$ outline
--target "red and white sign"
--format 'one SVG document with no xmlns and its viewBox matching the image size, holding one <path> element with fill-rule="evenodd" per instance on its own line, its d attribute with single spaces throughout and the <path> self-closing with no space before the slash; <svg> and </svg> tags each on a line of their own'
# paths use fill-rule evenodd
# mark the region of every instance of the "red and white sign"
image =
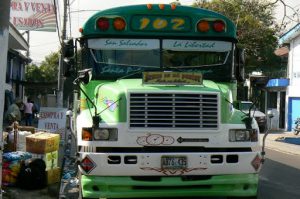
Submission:
<svg viewBox="0 0 300 199">
<path fill-rule="evenodd" d="M 53 3 L 53 0 L 11 0 L 10 13 L 10 21 L 16 28 L 20 30 L 42 31 L 56 32 L 55 7 Z"/>
</svg>

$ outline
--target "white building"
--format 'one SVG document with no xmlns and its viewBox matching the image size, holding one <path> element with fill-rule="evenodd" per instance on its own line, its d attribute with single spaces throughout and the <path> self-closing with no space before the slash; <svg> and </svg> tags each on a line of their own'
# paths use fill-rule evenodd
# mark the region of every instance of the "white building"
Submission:
<svg viewBox="0 0 300 199">
<path fill-rule="evenodd" d="M 4 88 L 5 92 L 4 105 L 4 113 L 8 107 L 13 101 L 17 97 L 24 100 L 24 87 L 23 83 L 25 79 L 25 65 L 31 60 L 23 54 L 29 50 L 29 46 L 27 42 L 22 35 L 10 22 L 9 27 L 9 34 L 7 54 L 7 58 L 6 71 Z"/>
<path fill-rule="evenodd" d="M 300 24 L 298 24 L 292 28 L 281 37 L 279 41 L 281 45 L 287 45 L 289 49 L 288 60 L 287 77 L 289 80 L 289 84 L 286 90 L 285 110 L 286 110 L 285 116 L 286 120 L 286 126 L 285 126 L 287 130 L 292 131 L 295 124 L 294 123 L 297 117 L 300 117 Z"/>
</svg>

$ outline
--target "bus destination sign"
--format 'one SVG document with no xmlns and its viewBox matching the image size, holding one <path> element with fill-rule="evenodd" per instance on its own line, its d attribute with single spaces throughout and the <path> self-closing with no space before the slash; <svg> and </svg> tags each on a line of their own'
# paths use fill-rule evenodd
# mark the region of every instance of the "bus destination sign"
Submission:
<svg viewBox="0 0 300 199">
<path fill-rule="evenodd" d="M 201 73 L 197 73 L 179 72 L 144 72 L 143 75 L 143 84 L 159 84 L 178 85 L 202 85 L 203 80 L 202 75 Z"/>
</svg>

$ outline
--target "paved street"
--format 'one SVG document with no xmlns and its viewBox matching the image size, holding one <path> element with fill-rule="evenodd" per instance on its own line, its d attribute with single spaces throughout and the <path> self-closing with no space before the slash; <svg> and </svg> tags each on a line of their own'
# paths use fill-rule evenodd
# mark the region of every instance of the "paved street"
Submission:
<svg viewBox="0 0 300 199">
<path fill-rule="evenodd" d="M 296 136 L 289 132 L 273 132 L 268 135 L 266 142 L 266 160 L 261 171 L 259 189 L 259 199 L 300 199 L 300 185 L 299 181 L 300 177 L 300 145 L 291 144 L 281 141 L 285 139 L 288 140 L 295 140 L 300 139 L 300 136 Z"/>
<path fill-rule="evenodd" d="M 300 177 L 300 156 L 289 153 L 284 153 L 273 150 L 267 150 L 267 159 L 261 171 L 259 186 L 259 199 L 300 199 L 300 185 L 299 181 Z"/>
</svg>

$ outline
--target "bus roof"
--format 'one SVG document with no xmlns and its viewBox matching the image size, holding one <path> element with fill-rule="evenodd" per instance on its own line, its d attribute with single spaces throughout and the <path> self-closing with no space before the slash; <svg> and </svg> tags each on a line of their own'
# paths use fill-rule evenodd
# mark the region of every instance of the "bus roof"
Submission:
<svg viewBox="0 0 300 199">
<path fill-rule="evenodd" d="M 209 10 L 199 8 L 184 6 L 177 6 L 175 7 L 169 4 L 163 4 L 163 6 L 157 4 L 149 5 L 138 5 L 118 7 L 97 12 L 97 13 L 90 17 L 84 25 L 82 31 L 82 37 L 90 38 L 101 37 L 165 37 L 188 38 L 220 39 L 236 41 L 236 28 L 233 22 L 223 15 Z M 123 30 L 116 30 L 113 26 L 114 21 L 116 18 L 124 20 L 126 24 Z M 201 21 L 206 21 L 209 25 L 209 30 L 202 32 L 198 31 L 197 24 Z M 216 21 L 225 23 L 224 31 L 218 32 L 213 29 L 214 24 Z M 98 24 L 100 19 L 107 20 L 108 26 L 109 26 L 107 30 L 101 30 Z"/>
</svg>

